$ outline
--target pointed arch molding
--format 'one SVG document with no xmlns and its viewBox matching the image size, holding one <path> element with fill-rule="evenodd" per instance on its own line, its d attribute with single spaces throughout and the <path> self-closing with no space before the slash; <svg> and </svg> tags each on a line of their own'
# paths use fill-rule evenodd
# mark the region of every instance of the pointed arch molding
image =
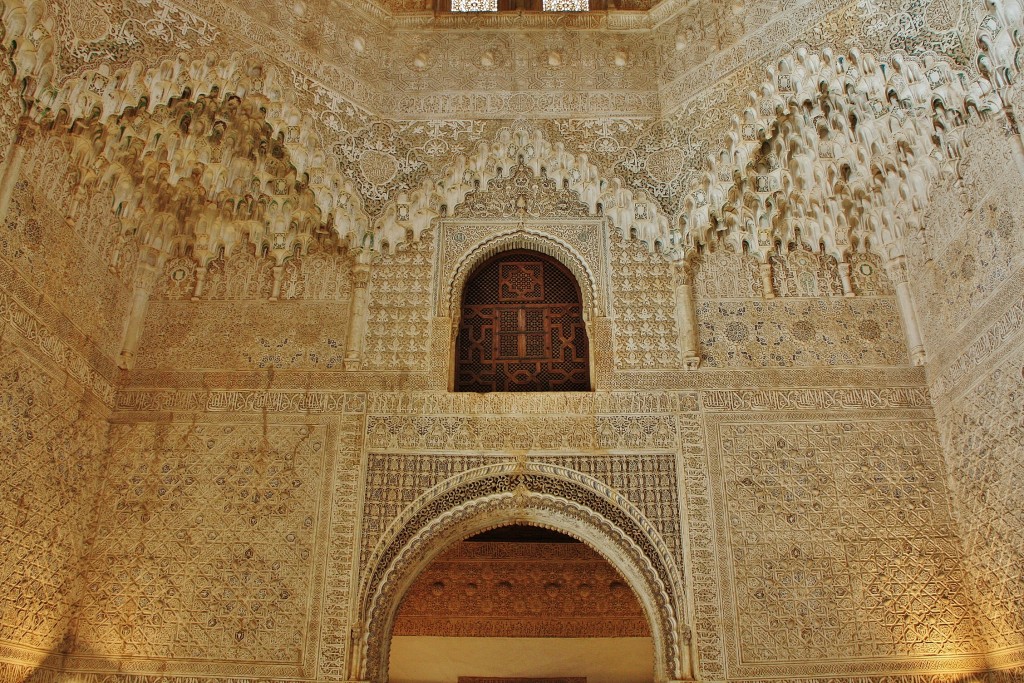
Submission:
<svg viewBox="0 0 1024 683">
<path fill-rule="evenodd" d="M 489 237 L 466 248 L 458 237 L 478 224 L 463 225 L 456 221 L 443 221 L 440 232 L 440 266 L 437 270 L 435 290 L 437 315 L 457 320 L 460 312 L 462 293 L 467 280 L 479 264 L 502 252 L 513 249 L 528 249 L 548 255 L 560 262 L 573 274 L 580 288 L 584 317 L 607 315 L 607 300 L 605 266 L 607 255 L 605 228 L 602 220 L 584 220 L 578 221 L 549 223 L 541 221 L 529 226 L 522 224 Z M 551 233 L 565 233 L 585 242 L 590 248 L 586 256 L 560 236 Z"/>
<path fill-rule="evenodd" d="M 514 523 L 532 524 L 560 531 L 588 544 L 614 566 L 634 591 L 649 620 L 655 653 L 655 680 L 661 683 L 692 678 L 687 620 L 683 611 L 682 577 L 665 542 L 640 512 L 618 492 L 590 477 L 562 467 L 519 460 L 477 468 L 448 479 L 421 496 L 387 529 L 371 556 L 361 586 L 351 659 L 351 679 L 379 683 L 387 680 L 392 628 L 401 600 L 420 572 L 452 543 L 491 528 Z"/>
</svg>

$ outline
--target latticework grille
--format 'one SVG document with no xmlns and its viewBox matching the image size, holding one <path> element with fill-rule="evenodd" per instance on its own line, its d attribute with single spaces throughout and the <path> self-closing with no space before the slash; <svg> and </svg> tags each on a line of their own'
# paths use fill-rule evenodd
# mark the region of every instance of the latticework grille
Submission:
<svg viewBox="0 0 1024 683">
<path fill-rule="evenodd" d="M 561 264 L 539 253 L 524 251 L 504 252 L 481 266 L 465 285 L 457 346 L 455 391 L 589 391 L 589 352 L 578 287 L 573 277 Z"/>
</svg>

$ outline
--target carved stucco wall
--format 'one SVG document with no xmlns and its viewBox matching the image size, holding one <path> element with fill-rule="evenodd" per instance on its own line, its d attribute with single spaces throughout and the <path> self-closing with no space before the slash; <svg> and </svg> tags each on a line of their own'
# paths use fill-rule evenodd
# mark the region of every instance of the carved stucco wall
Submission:
<svg viewBox="0 0 1024 683">
<path fill-rule="evenodd" d="M 117 9 L 92 3 L 10 4 L 4 13 L 9 54 L 24 81 L 5 76 L 0 152 L 7 163 L 22 91 L 33 119 L 0 241 L 4 404 L 4 535 L 16 551 L 3 559 L 4 584 L 17 597 L 0 611 L 5 679 L 162 680 L 191 678 L 344 681 L 352 674 L 368 558 L 392 521 L 425 490 L 476 467 L 517 461 L 569 468 L 615 490 L 639 510 L 679 571 L 680 628 L 703 680 L 866 678 L 949 680 L 1019 665 L 1022 648 L 1020 559 L 1021 269 L 1020 188 L 1010 124 L 978 82 L 972 37 L 985 12 L 976 2 L 905 2 L 666 3 L 645 17 L 497 18 L 486 29 L 428 17 L 390 17 L 368 2 L 319 15 L 307 4 L 158 3 Z M 594 277 L 595 394 L 538 397 L 447 395 L 450 319 L 436 304 L 445 287 L 437 218 L 476 220 L 457 208 L 487 206 L 520 158 L 557 202 L 489 207 L 554 235 L 568 214 L 599 230 L 604 246 L 582 256 Z M 723 207 L 794 237 L 795 213 L 743 212 L 766 199 L 784 175 L 867 204 L 871 216 L 845 205 L 828 239 L 906 232 L 884 243 L 829 250 L 763 241 Z M 896 244 L 905 250 L 929 363 L 911 369 L 899 300 L 879 252 Z M 679 229 L 688 228 L 700 370 L 685 357 Z M 834 45 L 920 59 L 935 75 L 879 68 L 870 55 L 837 59 L 817 50 Z M 143 328 L 134 371 L 115 372 L 127 321 Z M 937 123 L 948 126 L 922 188 L 915 164 Z M 989 23 L 984 58 L 1012 57 L 1015 43 Z M 826 172 L 837 153 L 863 174 L 855 191 Z M 691 227 L 703 192 L 717 223 Z M 859 128 L 822 110 L 835 106 L 862 117 Z M 773 72 L 783 55 L 800 75 Z M 829 217 L 801 222 L 805 238 Z M 930 98 L 941 99 L 951 117 L 932 112 Z M 886 108 L 890 85 L 902 101 Z"/>
<path fill-rule="evenodd" d="M 290 676 L 316 669 L 342 672 L 352 589 L 381 532 L 418 495 L 464 470 L 505 460 L 528 448 L 531 460 L 572 468 L 607 482 L 638 506 L 677 559 L 692 592 L 688 621 L 704 678 L 776 677 L 974 669 L 979 643 L 950 508 L 938 438 L 920 371 L 845 376 L 860 389 L 718 389 L 539 397 L 401 393 L 355 394 L 285 390 L 216 392 L 133 390 L 123 394 L 111 439 L 112 455 L 86 581 L 92 586 L 78 619 L 75 666 L 106 669 L 130 651 L 141 671 L 205 671 L 229 678 L 253 671 Z M 318 645 L 334 659 L 315 664 Z M 225 652 L 252 664 L 228 664 Z M 358 538 L 363 561 L 352 565 Z"/>
<path fill-rule="evenodd" d="M 95 515 L 95 498 L 105 452 L 108 408 L 36 346 L 41 342 L 52 342 L 52 333 L 36 327 L 27 337 L 7 320 L 2 327 L 0 380 L 4 387 L 0 404 L 0 456 L 0 475 L 4 482 L 0 503 L 4 511 L 0 525 L 4 549 L 0 567 L 0 582 L 6 594 L 0 610 L 0 652 L 5 661 L 28 663 L 28 670 L 18 667 L 5 674 L 18 679 L 35 666 L 60 666 L 55 653 L 67 648 L 66 635 L 78 612 L 81 583 L 78 575 Z"/>
<path fill-rule="evenodd" d="M 62 140 L 48 137 L 34 141 L 27 149 L 22 173 L 14 189 L 0 244 L 1 255 L 31 287 L 44 294 L 48 302 L 74 323 L 75 331 L 82 341 L 82 350 L 109 373 L 113 371 L 112 361 L 120 351 L 137 259 L 137 247 L 128 240 L 122 240 L 120 222 L 110 212 L 109 199 L 101 194 L 76 202 L 70 160 L 71 150 Z"/>
<path fill-rule="evenodd" d="M 197 415 L 190 421 L 153 420 L 154 416 L 137 415 L 133 420 L 116 419 L 110 437 L 111 459 L 104 477 L 99 516 L 83 578 L 87 589 L 75 632 L 74 667 L 107 669 L 126 656 L 134 658 L 140 671 L 154 672 L 167 665 L 178 671 L 202 671 L 225 677 L 252 675 L 295 678 L 336 678 L 344 663 L 348 571 L 358 467 L 358 418 L 342 414 L 336 416 L 264 418 L 245 412 Z"/>
<path fill-rule="evenodd" d="M 877 257 L 869 254 L 856 255 L 851 266 L 856 297 L 843 297 L 835 259 L 800 248 L 771 260 L 773 298 L 766 298 L 759 266 L 755 258 L 723 248 L 700 255 L 695 282 L 696 309 L 702 363 L 707 367 L 878 366 L 907 364 L 906 340 L 891 287 Z"/>
<path fill-rule="evenodd" d="M 0 490 L 0 583 L 4 595 L 0 611 L 0 678 L 22 681 L 36 667 L 60 668 L 60 655 L 71 647 L 67 636 L 77 616 L 82 589 L 80 571 L 97 511 L 96 499 L 106 454 L 108 419 L 114 400 L 112 353 L 119 347 L 125 296 L 123 282 L 100 263 L 81 231 L 89 222 L 67 223 L 60 198 L 67 189 L 66 176 L 49 177 L 53 184 L 43 186 L 45 174 L 25 176 L 14 189 L 13 210 L 0 225 L 0 478 L 4 482 Z M 4 103 L 0 110 L 0 138 L 8 144 L 13 138 L 17 100 L 8 89 L 9 70 L 1 69 L 6 78 Z M 34 165 L 42 150 L 35 146 L 30 155 Z M 46 173 L 54 173 L 61 165 L 59 157 Z"/>
<path fill-rule="evenodd" d="M 207 268 L 203 292 L 196 302 L 192 300 L 196 281 L 195 262 L 190 258 L 168 259 L 159 276 L 150 303 L 136 368 L 143 372 L 158 369 L 195 370 L 288 368 L 297 369 L 341 369 L 351 294 L 350 260 L 334 246 L 314 244 L 306 258 L 289 260 L 283 268 L 280 298 L 271 302 L 274 260 L 243 249 L 226 258 L 215 259 Z"/>
<path fill-rule="evenodd" d="M 1020 416 L 1024 413 L 1024 339 L 1021 335 L 1024 306 L 1024 230 L 1020 188 L 1022 169 L 1013 156 L 1004 131 L 991 125 L 974 132 L 961 181 L 950 183 L 929 217 L 928 238 L 913 265 L 926 339 L 933 362 L 928 370 L 942 441 L 948 463 L 970 585 L 979 608 L 978 615 L 998 666 L 1015 660 L 1014 650 L 1024 643 L 1022 561 L 1021 513 L 1024 508 L 1021 485 L 1024 438 Z"/>
<path fill-rule="evenodd" d="M 428 371 L 434 349 L 418 350 L 417 363 L 374 374 L 319 371 L 314 389 L 304 366 L 260 366 L 249 357 L 208 354 L 158 332 L 169 321 L 229 330 L 238 304 L 259 311 L 246 335 L 296 329 L 295 306 L 318 306 L 317 299 L 268 301 L 267 282 L 258 278 L 271 264 L 247 255 L 233 272 L 248 284 L 207 287 L 210 300 L 193 302 L 173 289 L 181 263 L 168 260 L 152 301 L 138 370 L 118 395 L 104 471 L 92 475 L 100 490 L 73 628 L 65 634 L 70 652 L 60 666 L 96 681 L 121 668 L 128 657 L 139 675 L 345 679 L 351 659 L 349 639 L 358 587 L 379 534 L 419 494 L 458 473 L 528 452 L 531 460 L 575 469 L 615 488 L 645 515 L 681 569 L 697 670 L 703 679 L 936 674 L 985 669 L 983 634 L 966 587 L 973 585 L 951 515 L 947 478 L 923 370 L 909 368 L 889 285 L 871 256 L 854 279 L 857 297 L 843 298 L 825 257 L 796 250 L 774 262 L 774 299 L 765 299 L 756 270 L 723 249 L 705 253 L 697 270 L 696 305 L 702 326 L 727 328 L 735 320 L 716 312 L 725 302 L 766 311 L 782 344 L 802 343 L 803 360 L 766 371 L 766 359 L 737 360 L 691 373 L 622 361 L 637 322 L 667 320 L 677 336 L 673 282 L 658 267 L 660 256 L 612 234 L 608 250 L 615 363 L 605 382 L 616 391 L 578 396 L 490 396 L 395 390 Z M 387 339 L 410 322 L 402 306 L 384 318 L 405 288 L 422 297 L 405 299 L 429 324 L 435 263 L 430 232 L 422 240 L 378 256 L 371 266 L 368 334 Z M 852 323 L 880 362 L 837 355 L 831 337 L 794 334 L 808 319 L 801 306 L 821 307 L 829 324 Z M 348 302 L 312 319 L 345 325 Z M 889 313 L 857 316 L 853 307 L 886 305 Z M 721 345 L 709 334 L 700 345 L 709 360 Z M 747 279 L 708 277 L 715 269 L 746 273 Z M 869 337 L 859 329 L 871 321 L 883 331 Z M 225 333 L 211 349 L 235 346 Z M 638 300 L 636 276 L 650 284 Z M 653 382 L 677 387 L 669 392 L 649 389 Z"/>
</svg>

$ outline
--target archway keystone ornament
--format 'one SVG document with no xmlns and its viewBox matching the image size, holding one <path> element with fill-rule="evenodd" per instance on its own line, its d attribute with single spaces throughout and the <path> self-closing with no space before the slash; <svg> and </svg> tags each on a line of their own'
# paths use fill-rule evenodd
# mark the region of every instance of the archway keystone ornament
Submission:
<svg viewBox="0 0 1024 683">
<path fill-rule="evenodd" d="M 517 459 L 470 470 L 440 483 L 413 502 L 385 532 L 370 557 L 360 588 L 358 609 L 351 635 L 350 679 L 376 683 L 387 682 L 392 631 L 400 603 L 417 576 L 451 544 L 490 529 L 511 524 L 535 525 L 565 533 L 589 545 L 615 568 L 634 592 L 649 621 L 655 656 L 655 682 L 664 683 L 693 679 L 693 653 L 680 590 L 684 583 L 668 548 L 655 529 L 632 504 L 616 490 L 584 474 L 555 465 L 531 462 L 522 454 Z"/>
</svg>

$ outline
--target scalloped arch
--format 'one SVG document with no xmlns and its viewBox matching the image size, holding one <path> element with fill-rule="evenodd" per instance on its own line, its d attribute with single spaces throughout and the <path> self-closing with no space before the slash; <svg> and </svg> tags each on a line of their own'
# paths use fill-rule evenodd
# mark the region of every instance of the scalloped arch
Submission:
<svg viewBox="0 0 1024 683">
<path fill-rule="evenodd" d="M 486 192 L 491 180 L 507 178 L 511 169 L 522 162 L 536 175 L 553 179 L 559 188 L 574 192 L 593 216 L 604 215 L 628 239 L 635 237 L 652 249 L 657 245 L 668 248 L 671 221 L 657 202 L 644 191 L 632 188 L 621 178 L 601 171 L 584 153 L 575 154 L 567 150 L 562 141 L 550 142 L 540 129 L 500 130 L 491 141 L 482 140 L 475 154 L 468 158 L 460 155 L 423 181 L 422 186 L 410 195 L 403 195 L 387 206 L 374 225 L 374 245 L 388 244 L 392 250 L 411 233 L 416 240 L 430 221 L 437 217 L 450 216 L 471 191 Z"/>
</svg>

